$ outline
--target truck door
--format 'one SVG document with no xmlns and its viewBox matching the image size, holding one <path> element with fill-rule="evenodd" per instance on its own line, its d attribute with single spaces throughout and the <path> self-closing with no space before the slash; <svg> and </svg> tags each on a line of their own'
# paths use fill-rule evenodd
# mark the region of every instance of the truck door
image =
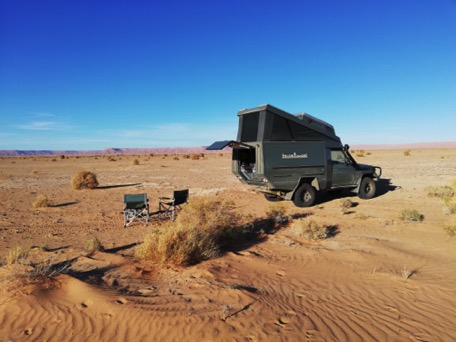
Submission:
<svg viewBox="0 0 456 342">
<path fill-rule="evenodd" d="M 350 159 L 346 156 L 342 150 L 331 150 L 331 154 L 332 174 L 332 188 L 334 188 L 352 185 L 354 184 L 355 176 L 355 168 L 352 163 Z"/>
</svg>

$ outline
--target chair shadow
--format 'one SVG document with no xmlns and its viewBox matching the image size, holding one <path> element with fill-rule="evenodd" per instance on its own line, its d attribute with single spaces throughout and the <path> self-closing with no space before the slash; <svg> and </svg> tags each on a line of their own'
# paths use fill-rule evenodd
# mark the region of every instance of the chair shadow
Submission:
<svg viewBox="0 0 456 342">
<path fill-rule="evenodd" d="M 78 201 L 72 201 L 74 202 L 69 202 L 58 204 L 52 205 L 52 207 L 64 207 L 79 203 Z"/>
<path fill-rule="evenodd" d="M 123 184 L 115 185 L 99 186 L 95 189 L 110 189 L 115 188 L 128 187 L 141 185 L 143 183 L 133 183 L 129 184 Z"/>
</svg>

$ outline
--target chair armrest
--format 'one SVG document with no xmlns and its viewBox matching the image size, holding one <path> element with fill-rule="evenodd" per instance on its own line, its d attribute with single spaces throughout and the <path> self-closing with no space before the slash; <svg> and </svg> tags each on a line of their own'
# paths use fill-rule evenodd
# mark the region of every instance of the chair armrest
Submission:
<svg viewBox="0 0 456 342">
<path fill-rule="evenodd" d="M 173 198 L 165 197 L 159 197 L 159 200 L 165 199 L 166 200 L 173 200 Z"/>
</svg>

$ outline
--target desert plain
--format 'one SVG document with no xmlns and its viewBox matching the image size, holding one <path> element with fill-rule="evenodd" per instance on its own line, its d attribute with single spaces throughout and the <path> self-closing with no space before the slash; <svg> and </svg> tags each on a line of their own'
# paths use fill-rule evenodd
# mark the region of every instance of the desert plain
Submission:
<svg viewBox="0 0 456 342">
<path fill-rule="evenodd" d="M 447 211 L 442 198 L 428 196 L 428 187 L 450 185 L 456 178 L 456 148 L 412 149 L 407 156 L 403 150 L 375 150 L 356 158 L 358 162 L 382 166 L 383 174 L 374 199 L 362 200 L 349 192 L 336 195 L 321 194 L 312 208 L 297 208 L 290 202 L 271 203 L 253 189 L 239 182 L 231 172 L 230 153 L 206 154 L 198 159 L 184 158 L 180 155 L 166 155 L 51 157 L 13 157 L 0 159 L 0 341 L 440 341 L 456 341 L 456 239 L 443 228 L 456 225 L 456 215 Z M 255 225 L 269 222 L 268 214 L 274 206 L 281 205 L 290 219 L 248 241 L 241 241 L 238 246 L 226 250 L 218 257 L 185 267 L 161 266 L 135 257 L 135 251 L 149 231 L 162 228 L 164 224 L 153 215 L 148 226 L 137 223 L 123 228 L 123 194 L 147 193 L 152 213 L 158 210 L 158 197 L 171 195 L 173 190 L 189 188 L 191 199 L 198 196 L 210 196 L 233 201 L 236 211 Z M 20 279 L 20 268 L 44 260 L 66 267 L 50 282 L 30 284 Z M 333 234 L 326 239 L 314 241 L 293 233 L 293 222 L 304 215 L 333 228 Z M 95 172 L 100 183 L 96 189 L 76 190 L 71 187 L 71 179 L 80 169 Z M 19 246 L 30 251 L 23 265 L 6 263 L 8 253 Z M 422 221 L 405 222 L 399 218 L 404 209 L 416 210 L 423 217 Z M 105 250 L 87 254 L 86 242 L 95 237 L 103 244 Z M 39 194 L 47 196 L 52 206 L 37 208 L 31 206 Z M 353 207 L 341 211 L 341 202 L 347 198 L 352 199 Z"/>
</svg>

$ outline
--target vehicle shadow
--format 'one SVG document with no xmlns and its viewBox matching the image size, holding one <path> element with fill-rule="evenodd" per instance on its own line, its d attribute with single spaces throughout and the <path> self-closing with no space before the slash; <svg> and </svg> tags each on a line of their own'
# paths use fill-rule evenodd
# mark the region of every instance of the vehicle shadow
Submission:
<svg viewBox="0 0 456 342">
<path fill-rule="evenodd" d="M 389 192 L 394 191 L 401 188 L 402 187 L 398 186 L 392 184 L 392 180 L 387 178 L 386 178 L 378 180 L 377 183 L 377 188 L 376 197 L 382 196 Z"/>
<path fill-rule="evenodd" d="M 336 193 L 322 192 L 318 193 L 315 204 L 323 204 L 331 201 L 335 199 L 340 199 L 344 198 L 357 197 L 357 194 L 349 191 L 350 190 L 341 191 Z M 374 198 L 382 196 L 388 193 L 396 190 L 402 188 L 399 186 L 393 185 L 391 179 L 386 178 L 380 179 L 376 182 L 376 194 Z M 355 202 L 353 206 L 354 207 L 360 203 Z"/>
</svg>

